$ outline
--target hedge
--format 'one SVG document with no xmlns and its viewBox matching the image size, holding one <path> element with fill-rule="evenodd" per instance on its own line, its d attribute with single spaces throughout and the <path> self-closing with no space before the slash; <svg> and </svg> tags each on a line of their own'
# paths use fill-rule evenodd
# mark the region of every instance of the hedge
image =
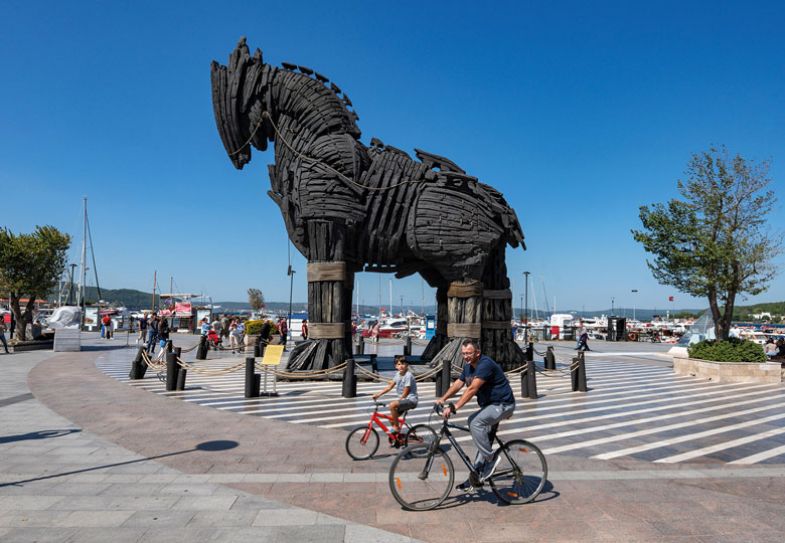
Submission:
<svg viewBox="0 0 785 543">
<path fill-rule="evenodd" d="M 726 341 L 714 340 L 706 340 L 688 347 L 688 353 L 691 358 L 710 361 L 727 362 L 764 362 L 767 360 L 764 350 L 762 346 L 752 341 L 735 338 L 730 338 Z"/>
</svg>

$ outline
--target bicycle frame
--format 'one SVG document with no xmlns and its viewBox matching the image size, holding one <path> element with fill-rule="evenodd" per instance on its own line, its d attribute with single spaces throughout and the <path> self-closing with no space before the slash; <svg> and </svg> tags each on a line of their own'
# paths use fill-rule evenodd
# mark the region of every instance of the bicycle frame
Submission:
<svg viewBox="0 0 785 543">
<path fill-rule="evenodd" d="M 440 431 L 429 452 L 433 451 L 441 445 L 442 438 L 446 437 L 458 455 L 461 460 L 471 473 L 476 473 L 473 463 L 455 438 L 449 428 L 451 428 L 470 433 L 470 428 L 444 420 Z M 509 457 L 506 450 L 503 447 L 504 443 L 497 435 L 498 423 L 492 427 L 490 435 L 491 441 L 497 443 L 502 449 L 505 455 Z M 426 469 L 430 469 L 430 460 L 426 465 Z M 431 461 L 433 457 L 431 454 Z"/>
<path fill-rule="evenodd" d="M 372 414 L 368 424 L 368 430 L 372 429 L 375 423 L 388 437 L 392 436 L 391 428 L 386 425 L 383 421 L 384 418 L 390 423 L 393 421 L 392 416 L 379 412 L 379 404 Z M 406 423 L 405 413 L 397 418 L 401 427 L 406 427 L 410 426 Z"/>
</svg>

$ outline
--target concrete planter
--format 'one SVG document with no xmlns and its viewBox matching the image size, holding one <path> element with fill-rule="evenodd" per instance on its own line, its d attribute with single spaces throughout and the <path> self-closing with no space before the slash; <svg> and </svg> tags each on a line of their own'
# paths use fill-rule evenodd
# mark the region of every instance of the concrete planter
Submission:
<svg viewBox="0 0 785 543">
<path fill-rule="evenodd" d="M 19 341 L 13 344 L 13 348 L 14 352 L 22 352 L 36 350 L 52 350 L 54 345 L 54 340 L 27 340 L 25 341 Z"/>
<path fill-rule="evenodd" d="M 254 347 L 258 341 L 260 336 L 259 334 L 246 334 L 244 338 L 244 352 L 253 355 L 254 351 Z"/>
<path fill-rule="evenodd" d="M 689 375 L 709 379 L 718 383 L 763 383 L 778 384 L 783 381 L 783 369 L 780 362 L 715 362 L 689 358 L 673 357 L 674 372 L 679 375 Z"/>
</svg>

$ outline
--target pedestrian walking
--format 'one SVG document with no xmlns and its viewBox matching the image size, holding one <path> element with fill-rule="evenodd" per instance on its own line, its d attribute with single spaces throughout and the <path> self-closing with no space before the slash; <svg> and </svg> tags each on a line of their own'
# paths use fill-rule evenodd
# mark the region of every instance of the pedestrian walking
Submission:
<svg viewBox="0 0 785 543">
<path fill-rule="evenodd" d="M 578 345 L 575 350 L 584 351 L 589 351 L 591 350 L 588 345 L 588 341 L 589 337 L 587 331 L 584 330 L 582 334 L 580 335 Z"/>
<path fill-rule="evenodd" d="M 5 336 L 6 327 L 4 322 L 3 322 L 0 317 L 0 342 L 2 342 L 4 349 L 6 354 L 10 354 Z"/>
</svg>

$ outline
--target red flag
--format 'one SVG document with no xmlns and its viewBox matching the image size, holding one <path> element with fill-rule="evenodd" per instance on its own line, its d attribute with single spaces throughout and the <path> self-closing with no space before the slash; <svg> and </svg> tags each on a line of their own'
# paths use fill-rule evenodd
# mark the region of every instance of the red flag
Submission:
<svg viewBox="0 0 785 543">
<path fill-rule="evenodd" d="M 674 300 L 674 296 L 669 296 L 668 299 L 669 302 L 673 302 Z"/>
</svg>

